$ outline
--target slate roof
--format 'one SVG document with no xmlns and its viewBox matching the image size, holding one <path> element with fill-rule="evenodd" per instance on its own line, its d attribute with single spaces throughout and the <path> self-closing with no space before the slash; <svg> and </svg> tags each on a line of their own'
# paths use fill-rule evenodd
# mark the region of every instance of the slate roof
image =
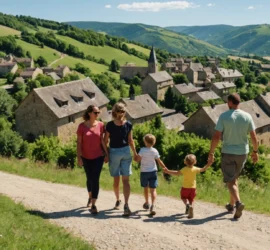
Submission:
<svg viewBox="0 0 270 250">
<path fill-rule="evenodd" d="M 212 99 L 218 99 L 220 98 L 215 92 L 211 91 L 203 91 L 201 92 L 197 92 L 196 95 L 198 95 L 202 100 L 206 101 Z"/>
<path fill-rule="evenodd" d="M 121 101 L 122 102 L 126 105 L 126 111 L 129 116 L 133 119 L 137 119 L 155 114 L 161 114 L 163 111 L 148 94 L 144 94 L 144 95 L 135 96 L 134 100 L 133 100 L 129 98 L 122 98 Z"/>
<path fill-rule="evenodd" d="M 270 69 L 270 64 L 261 64 L 261 68 L 264 69 Z"/>
<path fill-rule="evenodd" d="M 236 85 L 232 82 L 217 82 L 212 84 L 218 89 L 224 89 L 236 87 Z"/>
<path fill-rule="evenodd" d="M 183 123 L 189 118 L 180 113 L 173 113 L 175 114 L 170 114 L 163 117 L 162 118 L 163 123 L 164 123 L 167 129 L 177 129 L 178 131 L 182 131 L 184 130 L 184 126 Z"/>
<path fill-rule="evenodd" d="M 250 114 L 252 117 L 255 124 L 256 128 L 259 128 L 270 124 L 270 119 L 267 115 L 259 106 L 254 100 L 250 100 L 250 101 L 240 103 L 240 109 Z M 218 104 L 220 105 L 216 105 L 214 108 L 208 107 L 202 107 L 202 108 L 212 121 L 216 124 L 220 115 L 224 112 L 228 110 L 228 108 L 227 104 Z M 196 114 L 196 112 L 192 115 L 192 116 Z"/>
<path fill-rule="evenodd" d="M 237 70 L 221 68 L 217 68 L 219 74 L 224 78 L 239 77 L 243 77 L 243 75 Z"/>
<path fill-rule="evenodd" d="M 161 71 L 154 73 L 150 73 L 149 76 L 157 83 L 161 83 L 167 81 L 171 81 L 173 78 L 166 72 L 168 71 Z"/>
<path fill-rule="evenodd" d="M 200 63 L 195 63 L 191 62 L 189 68 L 190 66 L 190 70 L 191 69 L 195 72 L 203 71 L 204 69 L 202 64 Z"/>
<path fill-rule="evenodd" d="M 55 72 L 51 72 L 46 74 L 51 77 L 54 81 L 57 81 L 61 79 Z"/>
<path fill-rule="evenodd" d="M 184 95 L 185 94 L 197 92 L 198 90 L 194 85 L 190 83 L 188 84 L 182 83 L 184 84 L 178 84 L 173 86 L 178 90 L 179 93 Z"/>
<path fill-rule="evenodd" d="M 94 83 L 90 78 L 85 78 L 85 79 L 73 81 L 51 86 L 41 88 L 37 88 L 33 90 L 54 113 L 58 118 L 62 118 L 86 110 L 89 105 L 95 105 L 99 107 L 103 106 L 109 103 L 109 100 Z M 75 101 L 74 98 L 81 98 L 83 101 Z M 58 102 L 67 104 L 68 105 L 59 106 Z M 93 98 L 88 96 L 94 93 Z"/>
</svg>

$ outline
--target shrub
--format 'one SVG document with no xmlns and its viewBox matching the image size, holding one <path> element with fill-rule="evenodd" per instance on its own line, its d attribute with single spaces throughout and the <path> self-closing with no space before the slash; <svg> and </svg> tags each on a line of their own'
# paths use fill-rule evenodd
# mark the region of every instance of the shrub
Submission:
<svg viewBox="0 0 270 250">
<path fill-rule="evenodd" d="M 76 151 L 76 145 L 75 143 L 71 143 L 73 144 L 63 145 L 61 149 L 61 153 L 59 157 L 58 158 L 57 163 L 60 168 L 69 168 L 67 167 L 73 168 L 75 167 L 76 159 L 77 156 Z"/>
<path fill-rule="evenodd" d="M 35 160 L 35 161 L 52 162 L 56 162 L 58 158 L 61 154 L 61 149 L 59 141 L 60 140 L 56 137 L 52 136 L 48 137 L 44 136 L 40 136 L 31 146 L 31 158 Z"/>
</svg>

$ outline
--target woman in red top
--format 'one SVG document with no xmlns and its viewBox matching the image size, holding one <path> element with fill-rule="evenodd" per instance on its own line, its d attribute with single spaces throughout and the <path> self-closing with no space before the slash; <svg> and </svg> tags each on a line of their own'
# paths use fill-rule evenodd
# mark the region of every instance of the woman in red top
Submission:
<svg viewBox="0 0 270 250">
<path fill-rule="evenodd" d="M 108 152 L 103 139 L 105 131 L 104 124 L 96 119 L 100 112 L 98 106 L 90 105 L 87 109 L 83 117 L 84 121 L 78 126 L 77 133 L 77 157 L 79 166 L 83 166 L 86 174 L 87 180 L 87 188 L 89 195 L 87 206 L 89 207 L 91 203 L 92 205 L 90 210 L 92 214 L 97 214 L 98 212 L 95 204 L 98 197 L 99 189 L 99 180 L 102 167 L 104 162 L 104 157 L 106 163 L 108 160 Z"/>
</svg>

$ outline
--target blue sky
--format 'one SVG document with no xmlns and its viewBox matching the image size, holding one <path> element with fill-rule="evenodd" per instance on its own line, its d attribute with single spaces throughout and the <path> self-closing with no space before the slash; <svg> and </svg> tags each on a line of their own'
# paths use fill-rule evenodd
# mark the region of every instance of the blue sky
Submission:
<svg viewBox="0 0 270 250">
<path fill-rule="evenodd" d="M 142 23 L 161 26 L 181 26 L 223 24 L 227 24 L 237 26 L 252 24 L 270 23 L 270 17 L 269 13 L 270 7 L 270 0 L 205 0 L 183 1 L 171 0 L 112 0 L 31 0 L 0 0 L 0 12 L 16 15 L 25 15 L 63 22 L 66 21 L 91 21 L 112 22 L 135 23 Z"/>
</svg>

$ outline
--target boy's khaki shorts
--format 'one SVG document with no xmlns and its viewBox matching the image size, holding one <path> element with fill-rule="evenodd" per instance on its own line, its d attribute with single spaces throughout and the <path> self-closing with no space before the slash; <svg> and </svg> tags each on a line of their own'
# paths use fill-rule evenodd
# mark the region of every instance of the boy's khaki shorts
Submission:
<svg viewBox="0 0 270 250">
<path fill-rule="evenodd" d="M 246 154 L 242 155 L 238 155 L 222 153 L 221 166 L 221 167 L 223 174 L 223 180 L 225 183 L 234 181 L 234 180 L 238 178 L 241 172 L 244 167 L 245 163 L 247 159 L 247 155 Z"/>
</svg>

